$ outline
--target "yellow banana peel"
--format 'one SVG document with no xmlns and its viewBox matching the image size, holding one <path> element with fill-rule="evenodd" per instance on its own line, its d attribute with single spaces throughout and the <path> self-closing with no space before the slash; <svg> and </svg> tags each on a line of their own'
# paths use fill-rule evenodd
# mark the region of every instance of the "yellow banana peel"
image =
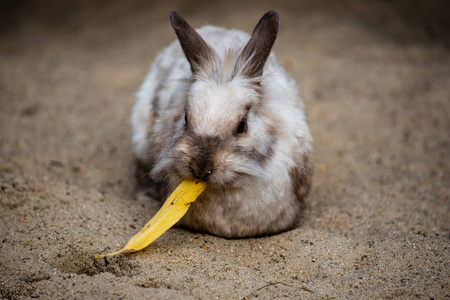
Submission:
<svg viewBox="0 0 450 300">
<path fill-rule="evenodd" d="M 103 257 L 115 255 L 122 253 L 133 253 L 146 247 L 160 236 L 182 218 L 185 214 L 190 206 L 204 190 L 207 184 L 201 181 L 184 180 L 174 191 L 166 201 L 158 212 L 144 227 L 127 242 L 123 249 L 113 253 L 98 255 L 94 257 L 97 259 Z"/>
</svg>

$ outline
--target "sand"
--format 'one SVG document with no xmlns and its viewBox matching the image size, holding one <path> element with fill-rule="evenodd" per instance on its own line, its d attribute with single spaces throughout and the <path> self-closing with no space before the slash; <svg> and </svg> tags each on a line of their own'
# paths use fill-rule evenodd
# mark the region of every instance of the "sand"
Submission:
<svg viewBox="0 0 450 300">
<path fill-rule="evenodd" d="M 450 38 L 449 5 L 447 1 L 373 1 L 368 4 L 357 1 L 333 2 L 323 1 L 167 1 L 2 1 L 0 9 L 0 297 L 8 299 L 216 299 L 263 299 L 286 298 L 337 299 L 360 298 L 448 299 L 450 295 Z M 265 11 L 276 8 L 280 16 L 280 31 L 274 50 L 282 63 L 298 82 L 305 103 L 316 150 L 314 185 L 296 229 L 274 236 L 230 240 L 173 227 L 145 250 L 134 254 L 95 260 L 93 255 L 117 250 L 155 214 L 159 204 L 152 199 L 135 196 L 129 118 L 135 95 L 156 53 L 176 38 L 167 17 L 175 8 L 195 27 L 210 24 L 250 31 Z"/>
</svg>

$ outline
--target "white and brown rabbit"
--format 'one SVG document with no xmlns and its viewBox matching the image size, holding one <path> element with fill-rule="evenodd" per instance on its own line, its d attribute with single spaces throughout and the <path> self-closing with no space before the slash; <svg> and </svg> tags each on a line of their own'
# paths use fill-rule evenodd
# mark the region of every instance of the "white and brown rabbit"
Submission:
<svg viewBox="0 0 450 300">
<path fill-rule="evenodd" d="M 293 228 L 300 213 L 303 199 L 307 196 L 311 184 L 312 168 L 311 162 L 312 140 L 296 83 L 277 61 L 271 50 L 277 35 L 279 17 L 275 11 L 268 11 L 256 26 L 251 37 L 240 30 L 228 30 L 207 25 L 196 32 L 177 12 L 171 12 L 170 19 L 179 41 L 172 44 L 158 55 L 137 95 L 137 101 L 132 112 L 132 145 L 137 163 L 137 176 L 153 193 L 153 197 L 165 199 L 184 178 L 204 180 L 209 185 L 204 193 L 192 204 L 187 213 L 178 223 L 193 230 L 230 238 L 235 238 L 273 234 Z"/>
</svg>

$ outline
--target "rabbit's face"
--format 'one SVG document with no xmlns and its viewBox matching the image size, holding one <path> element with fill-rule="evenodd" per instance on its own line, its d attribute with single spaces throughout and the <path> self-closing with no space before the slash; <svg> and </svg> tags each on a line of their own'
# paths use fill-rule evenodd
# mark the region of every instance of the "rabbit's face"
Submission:
<svg viewBox="0 0 450 300">
<path fill-rule="evenodd" d="M 213 187 L 219 188 L 225 186 L 240 186 L 248 177 L 259 176 L 262 169 L 257 159 L 265 154 L 259 153 L 266 151 L 259 146 L 264 143 L 265 137 L 264 126 L 256 117 L 260 96 L 257 86 L 244 79 L 236 78 L 229 82 L 220 84 L 208 81 L 195 81 L 192 86 L 187 99 L 184 115 L 184 132 L 173 149 L 174 165 L 179 176 L 183 178 L 189 178 L 207 181 Z"/>
<path fill-rule="evenodd" d="M 264 111 L 264 93 L 260 84 L 263 77 L 263 69 L 277 35 L 278 25 L 278 15 L 271 10 L 260 20 L 247 44 L 240 47 L 232 47 L 225 52 L 213 50 L 205 41 L 178 13 L 171 13 L 171 22 L 192 72 L 192 83 L 186 96 L 184 111 L 180 107 L 173 119 L 173 135 L 168 136 L 168 142 L 156 161 L 151 173 L 153 177 L 169 176 L 176 181 L 188 178 L 207 181 L 211 189 L 224 190 L 228 187 L 245 187 L 257 177 L 264 177 L 263 169 L 275 152 L 277 138 L 276 121 L 271 111 Z"/>
</svg>

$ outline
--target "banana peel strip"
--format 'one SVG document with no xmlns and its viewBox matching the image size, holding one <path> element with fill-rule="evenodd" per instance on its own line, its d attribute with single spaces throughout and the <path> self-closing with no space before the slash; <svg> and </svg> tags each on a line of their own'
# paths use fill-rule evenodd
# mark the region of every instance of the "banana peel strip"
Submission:
<svg viewBox="0 0 450 300">
<path fill-rule="evenodd" d="M 184 180 L 174 191 L 166 201 L 157 213 L 138 233 L 131 237 L 124 247 L 124 248 L 116 252 L 94 256 L 96 259 L 123 253 L 132 253 L 145 248 L 181 219 L 185 214 L 189 207 L 206 188 L 206 183 L 200 181 Z"/>
</svg>

